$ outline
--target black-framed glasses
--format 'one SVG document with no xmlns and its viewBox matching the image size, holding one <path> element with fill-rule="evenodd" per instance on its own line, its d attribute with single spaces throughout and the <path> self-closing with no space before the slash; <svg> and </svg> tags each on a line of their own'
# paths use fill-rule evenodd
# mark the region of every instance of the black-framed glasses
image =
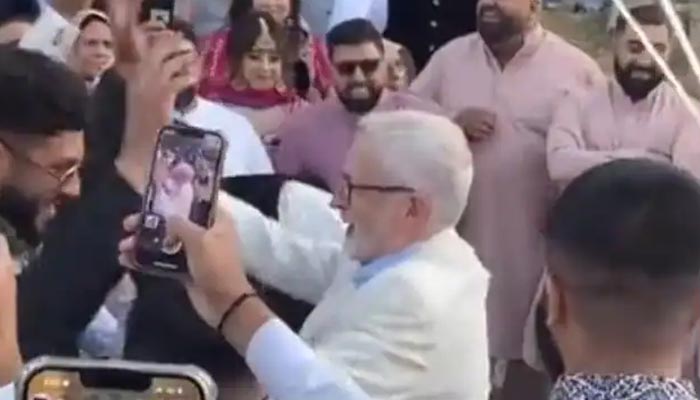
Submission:
<svg viewBox="0 0 700 400">
<path fill-rule="evenodd" d="M 389 186 L 366 184 L 359 184 L 353 183 L 350 176 L 344 174 L 342 184 L 336 195 L 339 201 L 341 201 L 343 206 L 349 207 L 351 204 L 352 195 L 354 191 L 368 191 L 391 194 L 394 193 L 415 193 L 415 189 L 409 187 L 396 185 Z"/>
<path fill-rule="evenodd" d="M 348 76 L 352 76 L 359 67 L 363 73 L 366 77 L 371 75 L 375 73 L 379 67 L 381 61 L 377 59 L 366 59 L 368 60 L 354 61 L 348 61 L 336 63 L 335 66 L 338 71 L 341 75 Z"/>
<path fill-rule="evenodd" d="M 7 148 L 9 153 L 15 158 L 41 171 L 56 182 L 57 188 L 61 188 L 69 181 L 78 174 L 81 166 L 81 163 L 76 163 L 61 173 L 57 173 L 49 168 L 41 164 L 22 152 L 18 150 L 13 146 L 9 144 L 7 140 L 0 138 L 0 143 Z"/>
</svg>

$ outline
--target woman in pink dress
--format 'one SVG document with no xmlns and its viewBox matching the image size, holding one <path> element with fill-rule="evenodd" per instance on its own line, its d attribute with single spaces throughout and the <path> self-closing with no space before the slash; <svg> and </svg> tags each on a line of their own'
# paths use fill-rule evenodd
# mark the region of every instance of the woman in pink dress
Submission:
<svg viewBox="0 0 700 400">
<path fill-rule="evenodd" d="M 204 74 L 200 87 L 200 94 L 204 97 L 215 101 L 222 97 L 231 78 L 232 66 L 230 65 L 229 40 L 240 32 L 241 18 L 254 11 L 268 13 L 282 29 L 284 43 L 285 81 L 289 88 L 293 88 L 294 92 L 302 98 L 311 101 L 320 100 L 328 94 L 331 87 L 332 67 L 328 57 L 325 45 L 321 39 L 312 36 L 299 15 L 299 0 L 234 0 L 229 11 L 229 26 L 224 28 L 205 38 L 201 44 L 204 61 Z"/>
<path fill-rule="evenodd" d="M 251 12 L 237 19 L 235 35 L 233 30 L 227 43 L 227 52 L 229 71 L 226 79 L 216 85 L 214 90 L 208 90 L 205 95 L 211 100 L 224 105 L 247 118 L 267 145 L 275 142 L 274 134 L 287 117 L 305 104 L 305 100 L 292 90 L 285 79 L 285 60 L 284 47 L 285 43 L 282 29 L 268 13 Z M 213 88 L 209 85 L 205 90 Z"/>
</svg>

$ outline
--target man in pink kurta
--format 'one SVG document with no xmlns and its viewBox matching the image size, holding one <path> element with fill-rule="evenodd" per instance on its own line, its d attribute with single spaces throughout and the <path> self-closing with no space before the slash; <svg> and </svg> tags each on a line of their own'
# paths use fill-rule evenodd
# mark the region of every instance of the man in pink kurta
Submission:
<svg viewBox="0 0 700 400">
<path fill-rule="evenodd" d="M 523 328 L 544 267 L 544 244 L 540 230 L 554 193 L 546 168 L 546 137 L 557 103 L 571 90 L 590 87 L 602 79 L 602 73 L 593 60 L 554 34 L 542 28 L 537 21 L 538 1 L 518 0 L 509 1 L 481 0 L 478 6 L 479 32 L 455 40 L 439 50 L 412 86 L 414 92 L 432 99 L 446 109 L 465 130 L 475 159 L 475 176 L 464 220 L 462 234 L 474 247 L 492 276 L 487 305 L 489 329 L 490 354 L 494 361 L 494 387 L 503 389 L 502 398 L 520 398 L 517 393 L 508 396 L 505 385 L 518 370 L 528 372 L 523 363 Z"/>
<path fill-rule="evenodd" d="M 356 19 L 344 22 L 335 27 L 328 35 L 328 44 L 334 68 L 334 81 L 336 96 L 332 96 L 321 103 L 313 105 L 291 116 L 280 128 L 276 135 L 280 140 L 280 145 L 274 155 L 277 172 L 295 177 L 330 190 L 335 190 L 342 181 L 342 168 L 348 151 L 353 143 L 359 118 L 372 111 L 389 111 L 401 109 L 410 109 L 437 113 L 441 113 L 439 106 L 433 102 L 419 98 L 413 94 L 392 92 L 386 89 L 386 66 L 384 62 L 384 42 L 380 34 L 368 20 Z"/>
<path fill-rule="evenodd" d="M 615 34 L 615 75 L 607 84 L 586 93 L 573 93 L 564 100 L 556 116 L 548 136 L 548 164 L 551 179 L 564 186 L 590 168 L 615 159 L 643 157 L 672 163 L 700 177 L 700 126 L 673 87 L 663 80 L 663 74 L 643 46 L 638 35 L 621 19 Z M 633 16 L 637 19 L 655 47 L 668 59 L 671 52 L 671 32 L 665 24 L 663 10 L 655 4 L 632 9 Z"/>
</svg>

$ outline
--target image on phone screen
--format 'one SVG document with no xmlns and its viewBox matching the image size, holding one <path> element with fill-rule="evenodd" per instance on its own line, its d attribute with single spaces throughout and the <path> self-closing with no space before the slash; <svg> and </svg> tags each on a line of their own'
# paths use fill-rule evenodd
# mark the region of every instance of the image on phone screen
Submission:
<svg viewBox="0 0 700 400">
<path fill-rule="evenodd" d="M 223 138 L 218 134 L 187 127 L 166 127 L 161 132 L 153 161 L 150 180 L 146 193 L 145 205 L 141 233 L 139 240 L 141 247 L 151 252 L 159 252 L 170 255 L 178 253 L 181 247 L 180 243 L 167 235 L 166 221 L 174 217 L 188 219 L 201 226 L 209 226 L 217 192 L 220 168 L 225 144 Z"/>
</svg>

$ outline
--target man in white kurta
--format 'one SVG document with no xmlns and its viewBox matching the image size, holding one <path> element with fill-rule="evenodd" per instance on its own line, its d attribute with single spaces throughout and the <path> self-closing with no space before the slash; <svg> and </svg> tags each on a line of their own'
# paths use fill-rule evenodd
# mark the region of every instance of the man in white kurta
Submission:
<svg viewBox="0 0 700 400">
<path fill-rule="evenodd" d="M 672 163 L 700 177 L 700 126 L 673 87 L 668 83 L 632 28 L 621 19 L 618 23 L 615 34 L 615 75 L 607 84 L 586 93 L 573 93 L 564 100 L 551 127 L 548 138 L 548 163 L 551 179 L 564 186 L 590 168 L 620 158 L 649 158 Z M 631 12 L 655 47 L 668 61 L 670 57 L 672 37 L 661 8 L 655 5 L 633 8 Z"/>
<path fill-rule="evenodd" d="M 475 161 L 475 177 L 461 233 L 476 250 L 478 255 L 492 276 L 488 299 L 488 313 L 490 354 L 494 361 L 494 387 L 500 388 L 523 371 L 523 328 L 544 267 L 544 244 L 540 230 L 554 193 L 546 168 L 546 136 L 557 104 L 571 88 L 587 88 L 602 79 L 602 74 L 593 60 L 554 34 L 542 28 L 538 22 L 538 1 L 516 0 L 508 2 L 481 0 L 478 7 L 478 32 L 456 39 L 439 50 L 411 87 L 416 93 L 433 99 L 449 111 L 468 137 Z M 526 375 L 523 380 L 533 382 L 538 378 Z M 521 389 L 513 389 L 516 398 Z"/>
</svg>

